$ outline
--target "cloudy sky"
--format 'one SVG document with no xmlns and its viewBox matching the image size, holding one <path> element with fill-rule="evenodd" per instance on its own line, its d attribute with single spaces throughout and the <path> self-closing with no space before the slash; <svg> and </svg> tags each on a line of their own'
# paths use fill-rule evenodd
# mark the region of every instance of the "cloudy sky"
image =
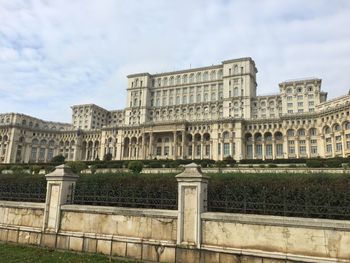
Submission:
<svg viewBox="0 0 350 263">
<path fill-rule="evenodd" d="M 258 70 L 258 94 L 278 93 L 278 82 L 290 79 L 308 77 L 318 77 L 323 79 L 323 90 L 327 91 L 330 99 L 346 94 L 350 88 L 350 0 L 231 0 L 173 0 L 45 0 L 0 0 L 0 112 L 19 112 L 50 120 L 71 122 L 70 105 L 92 102 L 108 109 L 119 109 L 125 107 L 127 75 L 132 73 L 143 72 L 155 73 L 216 64 L 228 59 L 249 56 L 255 60 Z"/>
</svg>

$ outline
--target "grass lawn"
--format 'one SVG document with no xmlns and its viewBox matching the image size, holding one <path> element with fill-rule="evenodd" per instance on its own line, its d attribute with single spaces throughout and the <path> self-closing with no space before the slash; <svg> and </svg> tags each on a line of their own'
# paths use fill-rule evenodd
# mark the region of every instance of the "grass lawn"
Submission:
<svg viewBox="0 0 350 263">
<path fill-rule="evenodd" d="M 49 263 L 62 262 L 73 263 L 92 262 L 97 263 L 112 262 L 116 263 L 135 262 L 137 261 L 130 261 L 118 259 L 110 258 L 106 256 L 97 254 L 85 254 L 70 252 L 65 252 L 52 250 L 39 247 L 35 247 L 23 246 L 12 244 L 6 244 L 0 243 L 0 262 L 12 263 L 16 262 L 31 263 L 29 262 L 42 263 Z"/>
</svg>

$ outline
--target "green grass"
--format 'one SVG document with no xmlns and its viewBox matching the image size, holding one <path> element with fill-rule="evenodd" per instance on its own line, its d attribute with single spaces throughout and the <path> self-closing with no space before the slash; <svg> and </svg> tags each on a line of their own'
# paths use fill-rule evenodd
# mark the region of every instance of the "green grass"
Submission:
<svg viewBox="0 0 350 263">
<path fill-rule="evenodd" d="M 137 261 L 130 261 L 112 258 L 103 255 L 95 254 L 88 254 L 69 252 L 56 251 L 54 250 L 37 247 L 14 245 L 16 244 L 6 244 L 0 243 L 0 262 L 12 263 L 16 262 L 27 263 L 33 262 L 38 263 L 53 263 L 57 262 L 64 263 L 82 263 L 89 262 L 98 263 L 111 262 L 116 263 L 135 262 Z"/>
</svg>

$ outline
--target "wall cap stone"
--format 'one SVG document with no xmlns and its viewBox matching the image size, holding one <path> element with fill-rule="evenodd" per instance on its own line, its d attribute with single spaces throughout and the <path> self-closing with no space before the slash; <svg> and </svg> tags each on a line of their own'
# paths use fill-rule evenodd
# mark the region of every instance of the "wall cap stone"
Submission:
<svg viewBox="0 0 350 263">
<path fill-rule="evenodd" d="M 68 181 L 74 180 L 75 181 L 79 176 L 73 173 L 71 169 L 71 167 L 66 164 L 61 164 L 63 165 L 56 166 L 56 168 L 53 172 L 46 175 L 45 176 L 47 181 L 63 180 Z"/>
<path fill-rule="evenodd" d="M 45 203 L 41 203 L 27 202 L 7 201 L 0 201 L 0 207 L 7 207 L 16 208 L 33 209 L 44 209 L 45 207 Z"/>
<path fill-rule="evenodd" d="M 121 215 L 128 216 L 143 216 L 160 217 L 173 219 L 177 219 L 177 215 L 178 211 L 176 210 L 171 210 L 149 209 L 132 208 L 116 207 L 93 206 L 72 205 L 62 205 L 60 210 L 65 211 L 83 213 L 83 212 L 97 214 Z"/>
<path fill-rule="evenodd" d="M 208 180 L 209 177 L 204 175 L 203 174 L 200 165 L 198 165 L 195 163 L 191 163 L 189 164 L 184 166 L 184 168 L 185 168 L 183 172 L 177 175 L 176 176 L 177 181 L 183 181 L 189 179 L 193 179 Z"/>
<path fill-rule="evenodd" d="M 350 231 L 350 220 L 337 220 L 325 219 L 303 218 L 293 217 L 271 216 L 260 215 L 240 214 L 221 213 L 215 212 L 206 212 L 201 215 L 202 220 L 213 221 L 220 221 L 237 223 L 259 225 L 279 226 L 292 227 L 301 228 L 299 227 L 313 228 L 317 228 L 339 230 L 343 230 Z"/>
</svg>

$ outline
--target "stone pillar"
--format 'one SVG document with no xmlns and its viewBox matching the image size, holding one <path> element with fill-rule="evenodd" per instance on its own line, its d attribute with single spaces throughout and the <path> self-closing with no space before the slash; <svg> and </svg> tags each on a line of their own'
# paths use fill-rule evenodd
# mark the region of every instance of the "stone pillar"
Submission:
<svg viewBox="0 0 350 263">
<path fill-rule="evenodd" d="M 72 172 L 69 166 L 62 164 L 64 165 L 57 166 L 55 171 L 46 175 L 47 185 L 47 189 L 45 206 L 44 221 L 43 230 L 48 233 L 57 233 L 59 229 L 61 215 L 61 205 L 72 203 L 73 199 L 75 185 L 77 180 L 78 176 Z"/>
<path fill-rule="evenodd" d="M 151 158 L 149 159 L 153 159 L 154 157 L 153 144 L 154 136 L 153 138 L 153 134 L 151 131 L 150 135 L 149 148 L 149 154 Z"/>
<path fill-rule="evenodd" d="M 200 248 L 201 246 L 202 233 L 201 214 L 202 213 L 207 211 L 207 191 L 208 177 L 203 175 L 201 171 L 200 166 L 194 163 L 192 163 L 185 166 L 184 172 L 176 176 L 178 183 L 178 214 L 177 237 L 177 245 L 192 246 L 195 248 Z"/>
<path fill-rule="evenodd" d="M 181 140 L 182 146 L 182 153 L 181 151 L 182 155 L 182 159 L 185 159 L 185 157 L 187 154 L 185 150 L 185 143 L 186 137 L 185 139 L 186 134 L 185 136 L 185 131 L 182 131 L 182 142 Z"/>
<path fill-rule="evenodd" d="M 176 130 L 173 134 L 173 144 L 174 148 L 173 153 L 173 159 L 176 160 L 177 158 L 178 153 L 177 152 L 177 133 Z"/>
</svg>

